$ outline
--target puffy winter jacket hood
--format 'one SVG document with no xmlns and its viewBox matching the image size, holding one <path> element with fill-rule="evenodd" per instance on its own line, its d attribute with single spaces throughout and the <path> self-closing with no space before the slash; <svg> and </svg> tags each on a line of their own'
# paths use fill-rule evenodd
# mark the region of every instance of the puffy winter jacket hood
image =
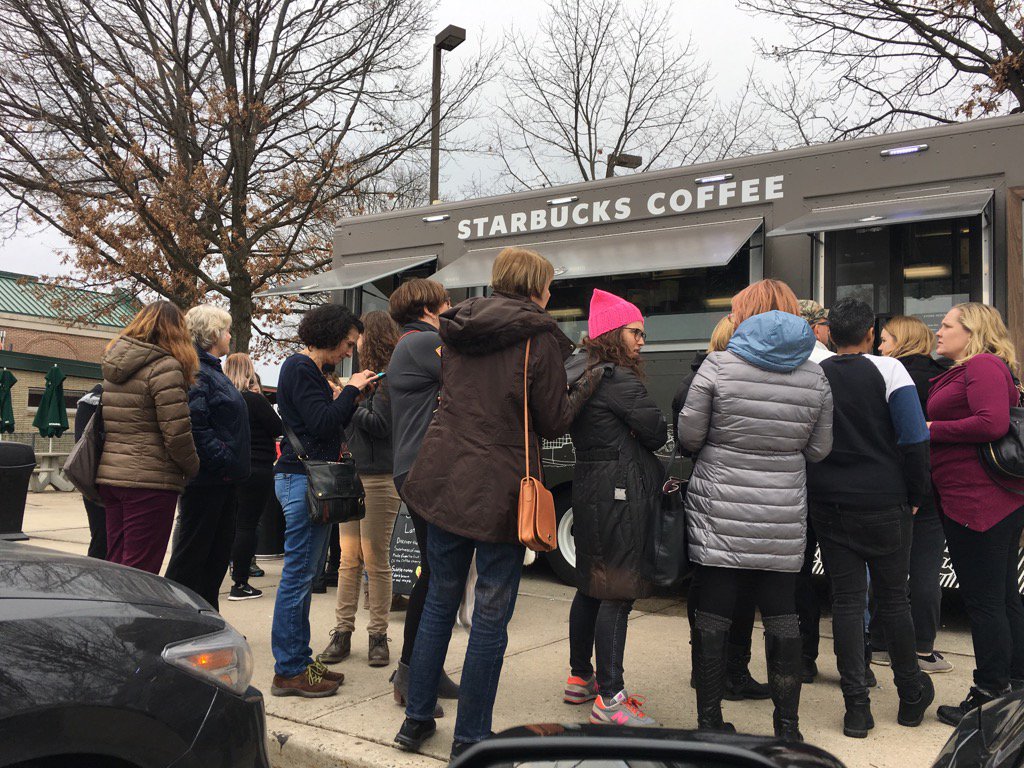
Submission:
<svg viewBox="0 0 1024 768">
<path fill-rule="evenodd" d="M 815 337 L 808 324 L 802 317 L 774 310 L 747 319 L 735 330 L 727 349 L 749 363 L 763 370 L 783 373 L 793 371 L 807 361 L 815 345 Z"/>
<path fill-rule="evenodd" d="M 128 381 L 143 367 L 163 357 L 169 356 L 169 352 L 155 345 L 150 344 L 128 337 L 119 337 L 104 355 L 102 363 L 102 372 L 105 379 L 113 383 L 122 384 Z"/>
<path fill-rule="evenodd" d="M 553 332 L 565 358 L 571 352 L 573 345 L 557 326 L 556 321 L 534 302 L 526 298 L 500 293 L 496 293 L 489 297 L 473 297 L 459 304 L 441 315 L 439 332 L 444 343 L 462 354 L 473 356 L 486 355 L 516 345 L 526 339 L 544 332 Z"/>
<path fill-rule="evenodd" d="M 574 385 L 584 374 L 588 370 L 589 356 L 585 351 L 577 351 L 568 358 L 565 363 L 567 382 L 570 387 Z M 604 368 L 604 377 L 610 377 L 616 366 L 613 363 L 607 362 L 600 365 Z"/>
</svg>

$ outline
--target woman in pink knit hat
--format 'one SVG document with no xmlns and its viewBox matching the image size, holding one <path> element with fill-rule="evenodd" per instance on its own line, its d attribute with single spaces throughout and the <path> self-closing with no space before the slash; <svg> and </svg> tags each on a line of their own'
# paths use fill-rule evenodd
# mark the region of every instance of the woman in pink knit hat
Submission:
<svg viewBox="0 0 1024 768">
<path fill-rule="evenodd" d="M 648 517 L 658 508 L 664 469 L 654 452 L 667 442 L 667 425 L 664 416 L 644 386 L 644 373 L 640 352 L 645 342 L 644 319 L 638 307 L 606 291 L 595 290 L 591 301 L 587 335 L 583 341 L 584 353 L 573 356 L 566 366 L 570 385 L 594 369 L 604 369 L 601 381 L 570 427 L 576 454 L 573 487 L 574 535 L 576 544 L 578 589 L 570 613 L 570 673 L 563 698 L 570 704 L 592 702 L 591 723 L 642 726 L 658 725 L 641 707 L 641 701 L 628 694 L 623 679 L 623 661 L 628 617 L 635 599 L 649 596 L 652 586 L 641 574 L 641 561 Z M 596 671 L 591 659 L 596 650 Z"/>
</svg>

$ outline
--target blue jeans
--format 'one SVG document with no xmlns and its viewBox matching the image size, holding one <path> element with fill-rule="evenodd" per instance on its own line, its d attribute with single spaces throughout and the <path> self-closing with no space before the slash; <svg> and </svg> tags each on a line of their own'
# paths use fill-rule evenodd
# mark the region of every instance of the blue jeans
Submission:
<svg viewBox="0 0 1024 768">
<path fill-rule="evenodd" d="M 514 612 L 525 551 L 520 544 L 502 544 L 474 541 L 429 524 L 427 556 L 431 574 L 427 596 L 415 641 L 410 667 L 411 674 L 406 715 L 413 720 L 431 720 L 437 699 L 436 693 L 473 555 L 475 550 L 478 576 L 471 632 L 460 682 L 460 697 L 453 739 L 460 743 L 476 743 L 491 734 L 492 712 L 508 639 L 507 626 Z"/>
<path fill-rule="evenodd" d="M 275 663 L 275 673 L 285 677 L 293 677 L 302 673 L 312 661 L 309 617 L 312 581 L 316 568 L 327 545 L 330 526 L 312 524 L 309 519 L 306 499 L 307 479 L 303 474 L 277 474 L 275 478 L 275 492 L 283 510 L 285 519 L 284 562 L 273 615 L 271 645 Z"/>
</svg>

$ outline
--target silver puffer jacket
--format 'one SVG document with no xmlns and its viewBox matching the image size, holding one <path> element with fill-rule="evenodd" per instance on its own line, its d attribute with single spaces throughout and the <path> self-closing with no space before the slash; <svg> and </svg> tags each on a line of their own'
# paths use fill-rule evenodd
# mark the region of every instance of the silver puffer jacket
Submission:
<svg viewBox="0 0 1024 768">
<path fill-rule="evenodd" d="M 831 452 L 833 408 L 830 387 L 819 366 L 808 360 L 815 338 L 801 317 L 775 311 L 750 318 L 738 327 L 726 351 L 711 354 L 697 372 L 678 421 L 677 436 L 682 447 L 698 455 L 686 497 L 690 559 L 695 563 L 711 566 L 791 572 L 799 571 L 804 557 L 807 524 L 806 461 L 819 462 Z"/>
</svg>

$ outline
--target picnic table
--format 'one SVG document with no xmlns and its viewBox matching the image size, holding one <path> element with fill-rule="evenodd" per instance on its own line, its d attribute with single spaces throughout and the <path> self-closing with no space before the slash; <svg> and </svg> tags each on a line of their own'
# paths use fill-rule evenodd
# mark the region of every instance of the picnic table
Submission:
<svg viewBox="0 0 1024 768">
<path fill-rule="evenodd" d="M 42 452 L 36 453 L 36 459 L 37 465 L 30 480 L 29 490 L 33 492 L 40 492 L 52 485 L 57 491 L 74 491 L 74 486 L 62 475 L 62 468 L 70 452 L 53 451 L 55 452 Z"/>
</svg>

